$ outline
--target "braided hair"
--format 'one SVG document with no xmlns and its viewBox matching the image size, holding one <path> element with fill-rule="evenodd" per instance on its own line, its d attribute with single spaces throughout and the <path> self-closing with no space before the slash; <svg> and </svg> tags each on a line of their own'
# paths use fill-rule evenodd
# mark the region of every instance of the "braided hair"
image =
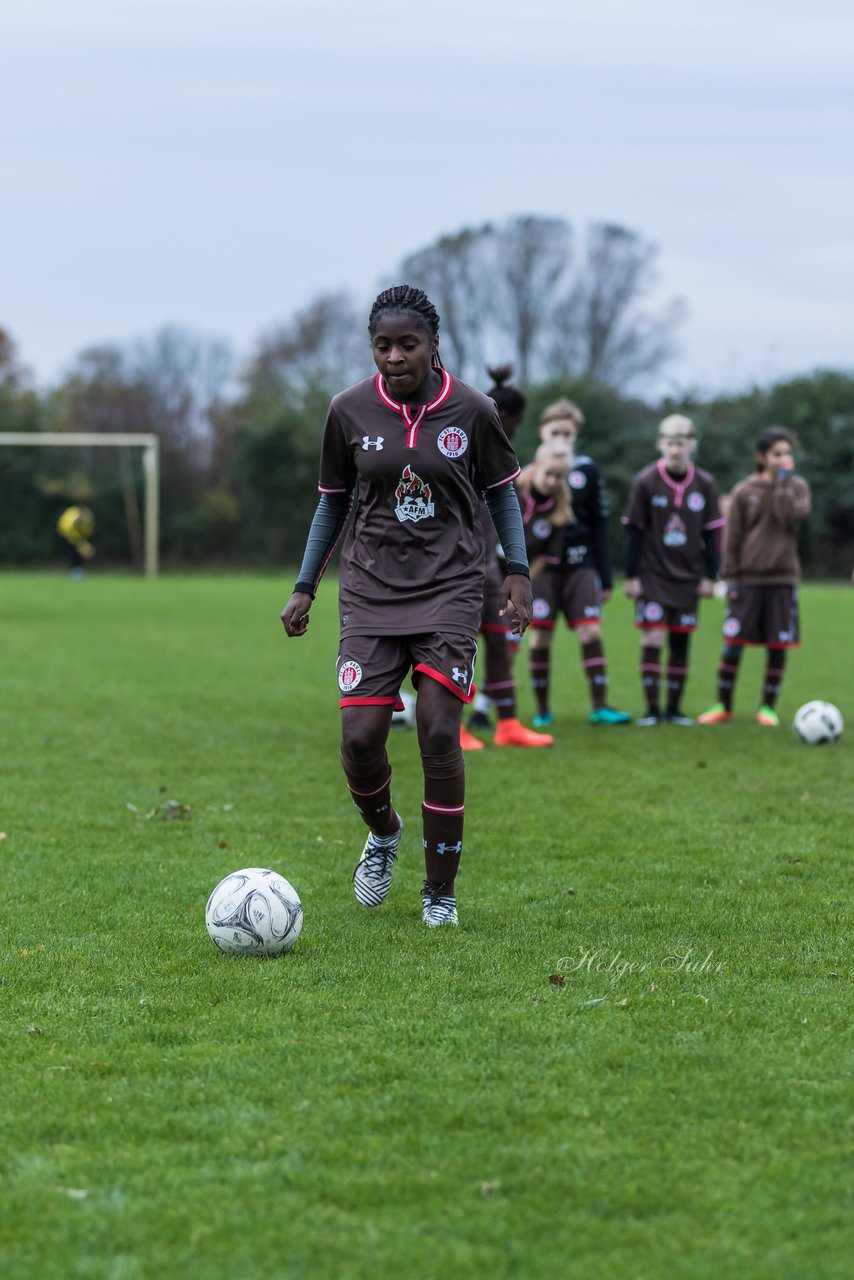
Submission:
<svg viewBox="0 0 854 1280">
<path fill-rule="evenodd" d="M 427 331 L 431 339 L 438 339 L 440 319 L 437 310 L 423 291 L 413 286 L 401 284 L 382 291 L 375 300 L 371 309 L 368 326 L 369 333 L 373 338 L 380 315 L 390 312 L 405 312 L 414 316 L 422 327 Z M 437 349 L 432 356 L 432 365 L 437 368 L 444 368 Z"/>
</svg>

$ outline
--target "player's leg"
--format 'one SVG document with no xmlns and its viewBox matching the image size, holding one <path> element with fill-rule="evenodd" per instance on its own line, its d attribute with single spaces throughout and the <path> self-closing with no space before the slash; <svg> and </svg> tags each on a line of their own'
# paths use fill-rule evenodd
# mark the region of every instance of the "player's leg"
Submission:
<svg viewBox="0 0 854 1280">
<path fill-rule="evenodd" d="M 582 567 L 572 569 L 562 577 L 561 607 L 570 627 L 579 641 L 582 668 L 588 683 L 592 709 L 588 718 L 589 724 L 628 724 L 632 718 L 628 713 L 618 711 L 607 704 L 608 672 L 602 637 L 601 624 L 602 590 L 599 576 L 594 569 Z"/>
<path fill-rule="evenodd" d="M 784 677 L 788 649 L 799 645 L 799 619 L 797 586 L 768 586 L 761 590 L 766 649 L 766 662 L 763 689 L 763 701 L 756 716 L 757 722 L 766 727 L 778 727 L 779 718 L 775 709 Z"/>
<path fill-rule="evenodd" d="M 686 630 L 670 630 L 669 637 L 669 650 L 666 676 L 667 680 L 667 699 L 665 717 L 668 722 L 684 726 L 693 726 L 694 720 L 683 715 L 681 709 L 681 702 L 688 673 L 690 640 L 690 632 Z"/>
<path fill-rule="evenodd" d="M 505 631 L 484 630 L 482 634 L 485 648 L 486 678 L 482 687 L 495 707 L 498 721 L 495 734 L 495 745 L 534 748 L 552 746 L 554 741 L 552 735 L 539 733 L 527 728 L 518 719 L 516 696 L 516 684 L 511 665 L 511 652 Z"/>
<path fill-rule="evenodd" d="M 455 881 L 462 853 L 465 806 L 465 774 L 463 757 L 459 742 L 459 726 L 464 703 L 434 678 L 421 677 L 418 688 L 417 725 L 424 780 L 424 797 L 422 805 L 423 840 L 425 860 L 425 880 L 422 892 L 422 917 L 428 925 L 457 924 Z"/>
<path fill-rule="evenodd" d="M 766 661 L 763 686 L 763 700 L 756 717 L 758 723 L 766 727 L 779 727 L 779 717 L 775 709 L 782 685 L 785 671 L 787 652 L 785 648 L 769 646 L 766 651 Z"/>
<path fill-rule="evenodd" d="M 354 893 L 360 903 L 366 907 L 378 906 L 389 892 L 394 864 L 404 825 L 393 807 L 391 792 L 392 772 L 386 749 L 393 708 L 406 665 L 398 642 L 392 638 L 347 637 L 347 648 L 342 647 L 338 662 L 338 682 L 341 693 L 342 732 L 341 761 L 351 798 L 369 829 L 368 838 L 353 874 Z M 374 673 L 366 678 L 365 671 Z"/>
<path fill-rule="evenodd" d="M 554 631 L 554 624 L 534 624 L 528 630 L 528 661 L 531 686 L 537 709 L 534 719 L 535 726 L 544 727 L 551 724 L 553 718 L 550 707 L 551 656 Z"/>
<path fill-rule="evenodd" d="M 726 642 L 722 650 L 718 664 L 716 682 L 717 701 L 708 710 L 697 717 L 697 722 L 705 725 L 724 723 L 732 720 L 732 705 L 739 668 L 744 646 Z"/>
<path fill-rule="evenodd" d="M 638 625 L 641 629 L 640 674 L 642 688 L 646 704 L 646 713 L 635 722 L 640 727 L 654 727 L 661 722 L 660 693 L 660 683 L 662 671 L 662 656 L 667 633 L 664 627 L 644 625 L 642 616 L 644 602 L 638 601 L 637 605 Z"/>
<path fill-rule="evenodd" d="M 608 673 L 600 622 L 581 622 L 573 626 L 580 645 L 582 667 L 587 678 L 592 707 L 588 720 L 590 724 L 629 724 L 632 718 L 629 713 L 618 711 L 607 703 L 608 681 Z"/>
</svg>

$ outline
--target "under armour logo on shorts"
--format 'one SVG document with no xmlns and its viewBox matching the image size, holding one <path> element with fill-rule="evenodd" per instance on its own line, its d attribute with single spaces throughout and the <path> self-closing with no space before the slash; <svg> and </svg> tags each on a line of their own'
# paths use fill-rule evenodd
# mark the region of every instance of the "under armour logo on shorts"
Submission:
<svg viewBox="0 0 854 1280">
<path fill-rule="evenodd" d="M 455 666 L 452 668 L 452 679 L 464 685 L 467 681 L 467 669 L 461 669 Z"/>
<path fill-rule="evenodd" d="M 376 440 L 371 440 L 369 436 L 366 434 L 363 438 L 362 446 L 363 452 L 373 448 L 380 452 L 383 448 L 384 437 L 377 437 Z"/>
</svg>

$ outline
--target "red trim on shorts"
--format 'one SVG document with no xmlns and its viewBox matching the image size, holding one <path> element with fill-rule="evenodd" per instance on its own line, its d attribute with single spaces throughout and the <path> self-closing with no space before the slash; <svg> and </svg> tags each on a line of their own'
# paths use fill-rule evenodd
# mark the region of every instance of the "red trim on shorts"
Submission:
<svg viewBox="0 0 854 1280">
<path fill-rule="evenodd" d="M 476 687 L 473 682 L 467 695 L 459 686 L 439 672 L 423 664 L 419 664 L 414 668 L 414 672 L 428 676 L 436 681 L 453 693 L 465 704 L 472 702 L 476 693 Z"/>
<path fill-rule="evenodd" d="M 397 709 L 403 709 L 403 703 L 397 708 L 398 699 L 397 695 L 388 697 L 350 697 L 339 699 L 339 707 L 343 708 L 347 706 L 361 706 L 374 705 L 391 706 Z"/>
<path fill-rule="evenodd" d="M 529 626 L 533 629 L 549 631 L 553 631 L 556 625 L 555 621 L 536 620 L 532 620 Z"/>
<path fill-rule="evenodd" d="M 567 619 L 567 627 L 574 630 L 578 625 L 591 624 L 597 624 L 601 626 L 602 622 L 601 613 L 600 616 L 595 618 L 586 617 L 575 619 Z"/>
<path fill-rule="evenodd" d="M 684 634 L 691 634 L 697 630 L 698 624 L 691 626 L 669 626 L 665 623 L 643 622 L 634 622 L 635 627 L 643 631 L 654 631 L 663 630 L 669 633 Z"/>
<path fill-rule="evenodd" d="M 783 643 L 770 643 L 763 641 L 758 641 L 746 640 L 739 638 L 731 638 L 724 635 L 724 643 L 736 647 L 752 647 L 765 648 L 769 650 L 786 650 L 800 647 L 800 641 Z"/>
<path fill-rule="evenodd" d="M 482 623 L 479 629 L 483 632 L 497 633 L 507 635 L 511 629 L 507 626 L 496 624 Z"/>
</svg>

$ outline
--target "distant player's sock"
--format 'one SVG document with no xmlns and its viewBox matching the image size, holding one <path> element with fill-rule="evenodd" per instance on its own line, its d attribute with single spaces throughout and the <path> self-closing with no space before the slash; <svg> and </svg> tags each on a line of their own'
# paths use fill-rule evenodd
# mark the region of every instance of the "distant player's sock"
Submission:
<svg viewBox="0 0 854 1280">
<path fill-rule="evenodd" d="M 588 682 L 592 706 L 594 711 L 603 707 L 607 699 L 608 681 L 606 660 L 601 639 L 595 639 L 582 644 L 581 648 L 582 666 Z"/>
<path fill-rule="evenodd" d="M 549 710 L 551 655 L 551 649 L 531 649 L 529 651 L 529 670 L 532 689 L 539 713 L 543 715 L 547 714 Z"/>
<path fill-rule="evenodd" d="M 366 824 L 379 836 L 392 835 L 397 829 L 399 824 L 391 802 L 391 779 L 392 773 L 386 750 L 366 761 L 357 760 L 347 755 L 342 748 L 341 761 L 353 802 Z"/>
<path fill-rule="evenodd" d="M 719 662 L 717 674 L 717 696 L 718 700 L 726 711 L 731 711 L 734 692 L 740 662 L 743 650 L 741 646 L 731 645 L 725 645 Z"/>
<path fill-rule="evenodd" d="M 461 857 L 464 820 L 465 775 L 462 752 L 458 749 L 441 756 L 422 755 L 424 779 L 424 797 L 422 809 L 426 877 L 429 884 L 436 888 L 443 886 L 448 894 L 453 894 L 453 885 Z"/>
<path fill-rule="evenodd" d="M 667 714 L 674 715 L 679 713 L 681 701 L 688 672 L 689 633 L 681 632 L 671 632 L 669 639 L 669 657 L 667 669 Z"/>
<path fill-rule="evenodd" d="M 512 719 L 516 718 L 516 680 L 510 675 L 509 678 L 498 681 L 485 681 L 483 687 L 484 691 L 495 708 L 498 720 Z"/>
<path fill-rule="evenodd" d="M 641 651 L 641 660 L 640 667 L 641 681 L 649 715 L 657 716 L 660 710 L 659 687 L 661 672 L 661 648 L 650 645 L 643 645 Z"/>
<path fill-rule="evenodd" d="M 787 651 L 783 649 L 769 649 L 767 651 L 765 675 L 763 689 L 763 704 L 773 711 L 780 692 L 785 670 Z"/>
</svg>

